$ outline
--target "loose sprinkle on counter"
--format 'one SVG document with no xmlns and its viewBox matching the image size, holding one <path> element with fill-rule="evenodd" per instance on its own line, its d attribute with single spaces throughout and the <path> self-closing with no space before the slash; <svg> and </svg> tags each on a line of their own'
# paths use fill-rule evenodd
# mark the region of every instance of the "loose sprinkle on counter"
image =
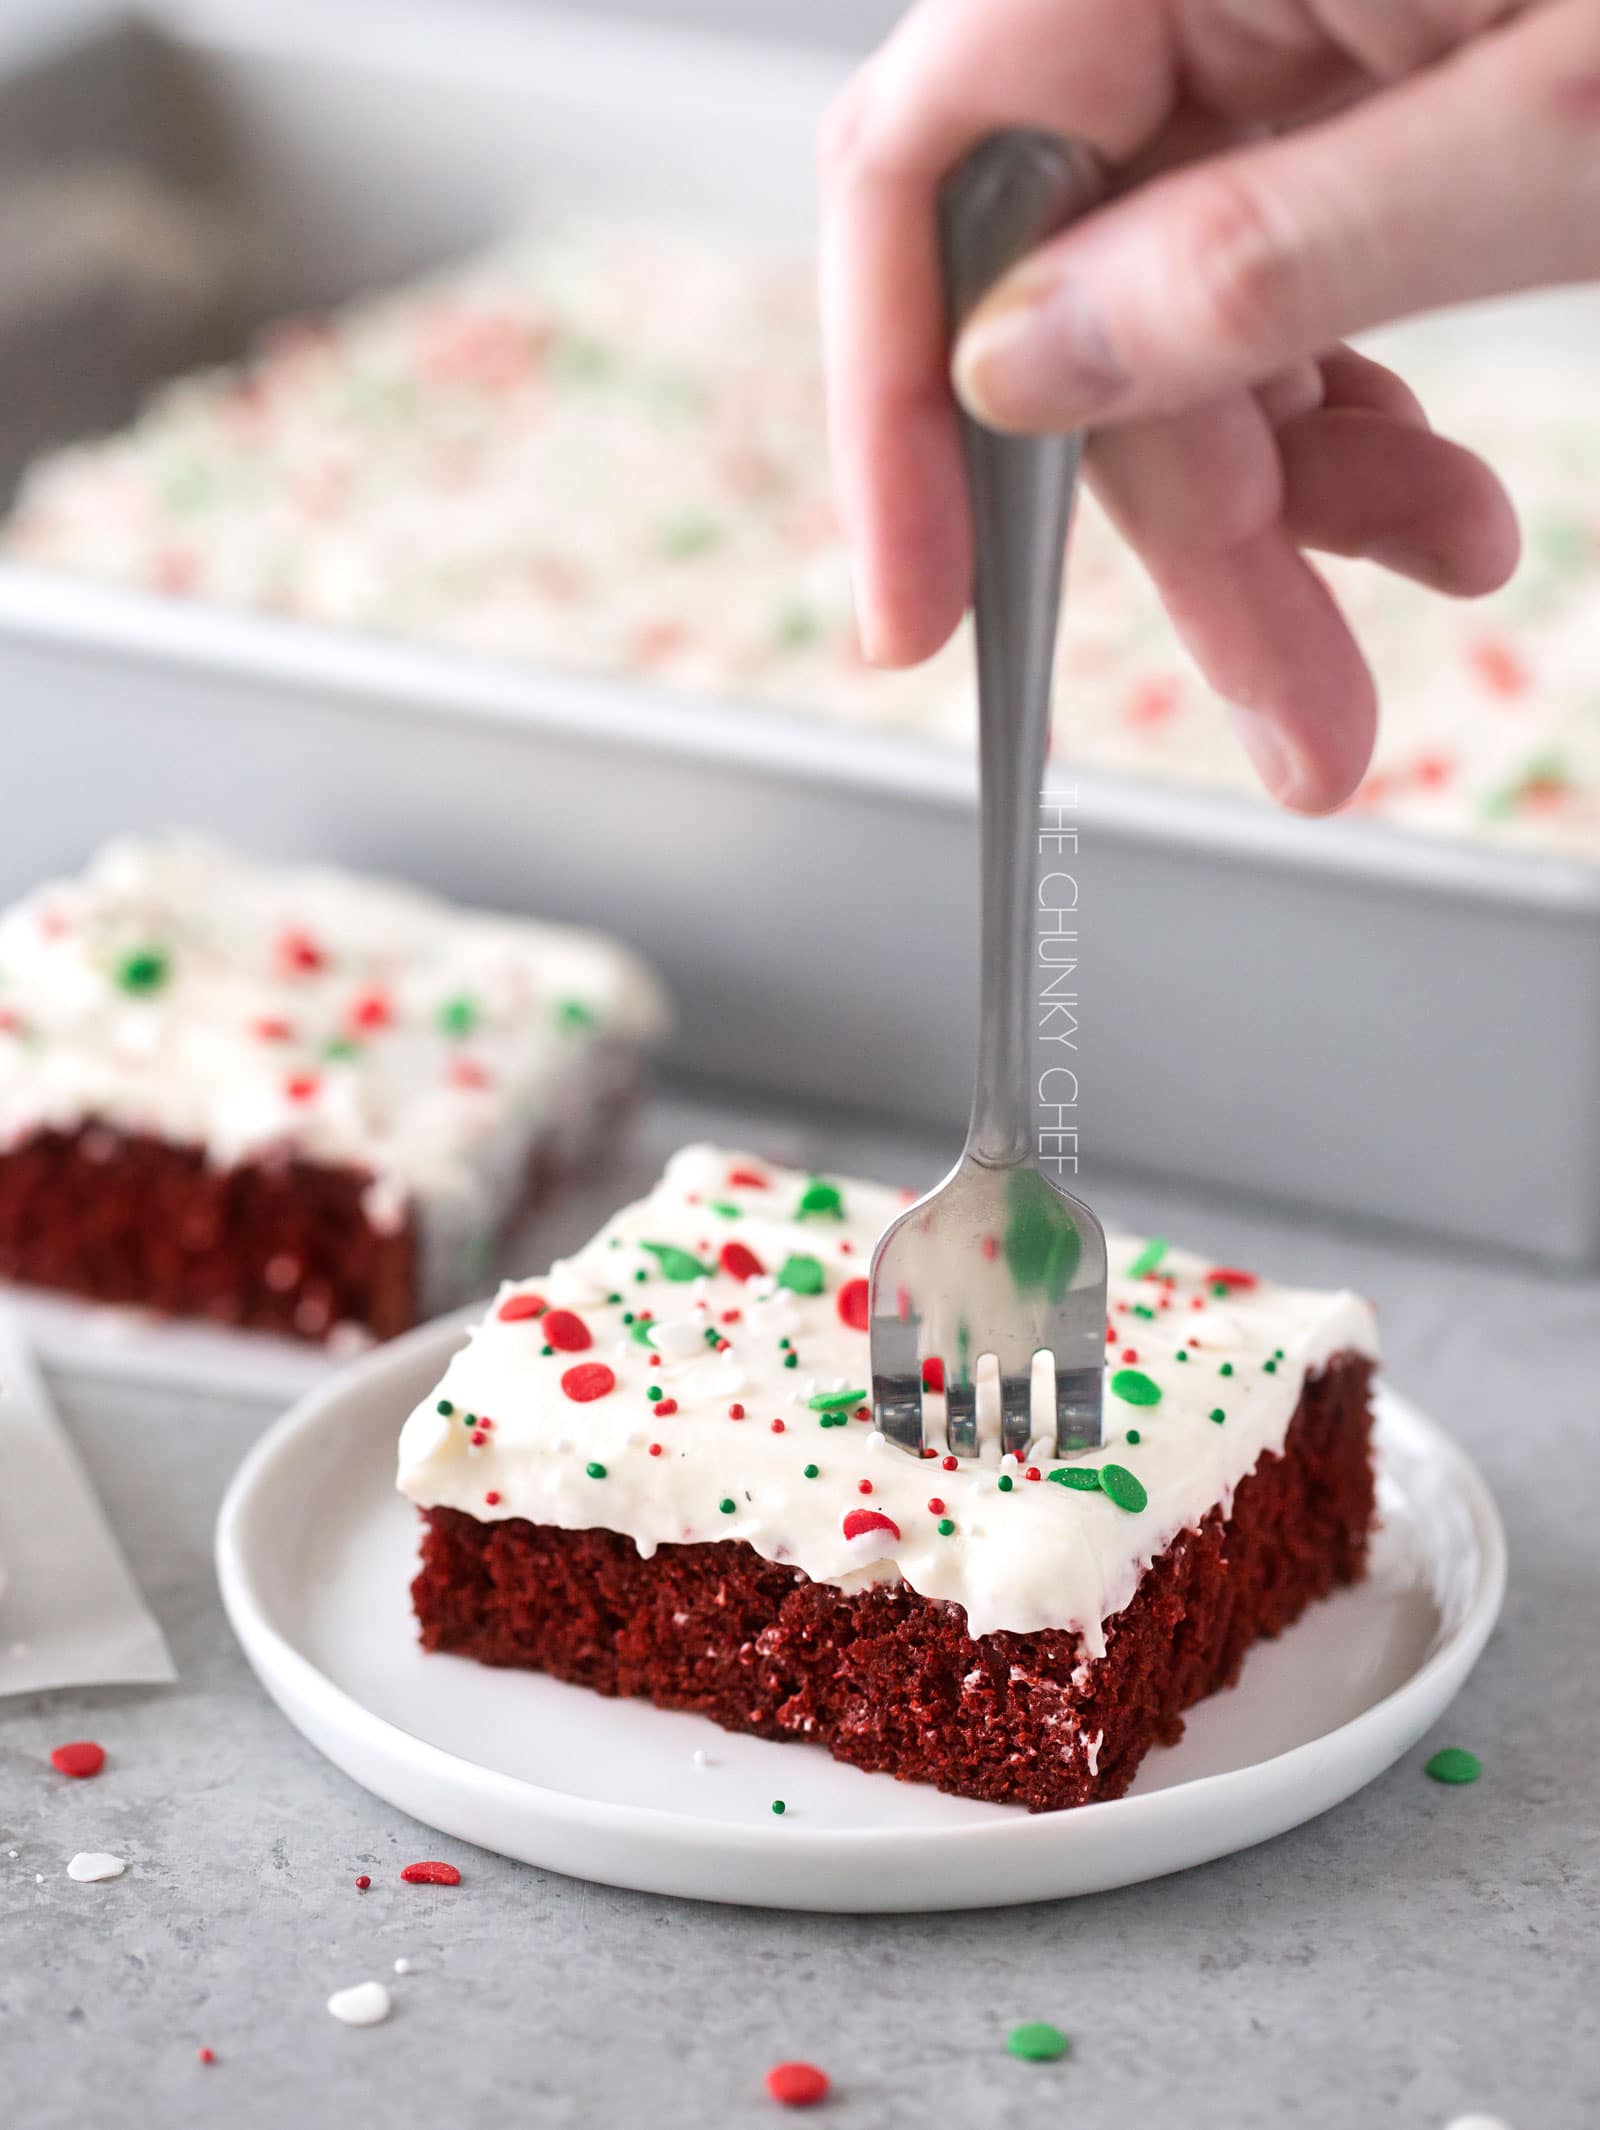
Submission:
<svg viewBox="0 0 1600 2130">
<path fill-rule="evenodd" d="M 106 1752 L 98 1743 L 86 1740 L 66 1743 L 52 1750 L 49 1757 L 52 1765 L 62 1775 L 75 1779 L 92 1778 L 100 1773 L 106 1762 Z"/>
<path fill-rule="evenodd" d="M 354 1883 L 356 1890 L 365 1892 L 370 1889 L 372 1882 L 370 1875 L 362 1874 L 355 1878 Z"/>
<path fill-rule="evenodd" d="M 788 2107 L 808 2107 L 819 2104 L 828 2094 L 830 2083 L 826 2074 L 816 2066 L 805 2062 L 792 2061 L 775 2064 L 765 2073 L 765 2084 L 770 2097 L 779 2104 Z"/>
<path fill-rule="evenodd" d="M 1024 2061 L 1036 2062 L 1055 2061 L 1067 2055 L 1071 2044 L 1065 2033 L 1049 2022 L 1035 2021 L 1021 2024 L 1012 2029 L 1007 2039 L 1007 2048 L 1012 2055 Z"/>
<path fill-rule="evenodd" d="M 1465 1785 L 1477 1781 L 1482 1773 L 1482 1765 L 1478 1757 L 1467 1749 L 1456 1747 L 1447 1747 L 1438 1751 L 1426 1762 L 1424 1772 L 1435 1781 L 1449 1785 Z"/>
<path fill-rule="evenodd" d="M 786 1801 L 780 1798 L 772 1800 L 770 1808 L 773 1815 L 781 1817 L 786 1813 Z"/>
<path fill-rule="evenodd" d="M 461 1882 L 461 1874 L 458 1868 L 446 1862 L 427 1860 L 409 1864 L 402 1869 L 400 1877 L 406 1883 L 446 1886 L 458 1886 Z"/>
</svg>

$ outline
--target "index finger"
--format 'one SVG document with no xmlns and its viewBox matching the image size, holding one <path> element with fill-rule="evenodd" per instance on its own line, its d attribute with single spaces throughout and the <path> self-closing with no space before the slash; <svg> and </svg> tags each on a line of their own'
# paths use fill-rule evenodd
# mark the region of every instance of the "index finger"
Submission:
<svg viewBox="0 0 1600 2130">
<path fill-rule="evenodd" d="M 1002 127 L 1036 125 L 1084 140 L 1111 161 L 1122 161 L 1158 129 L 1175 102 L 1178 69 L 1166 8 L 1151 0 L 923 0 L 844 92 L 826 124 L 822 144 L 821 306 L 831 442 L 838 493 L 852 552 L 858 626 L 865 655 L 883 665 L 913 664 L 939 648 L 963 613 L 971 580 L 970 537 L 939 274 L 936 208 L 939 182 L 982 137 Z"/>
</svg>

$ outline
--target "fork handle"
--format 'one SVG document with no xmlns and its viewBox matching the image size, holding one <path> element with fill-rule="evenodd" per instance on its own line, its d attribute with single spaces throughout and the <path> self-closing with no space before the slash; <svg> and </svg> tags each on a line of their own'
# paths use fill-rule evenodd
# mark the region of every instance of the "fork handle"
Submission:
<svg viewBox="0 0 1600 2130">
<path fill-rule="evenodd" d="M 1012 1166 L 1032 1154 L 1032 1094 L 1028 1069 L 1036 823 L 1049 728 L 1050 686 L 1066 544 L 1082 440 L 1080 434 L 1011 437 L 961 415 L 975 554 L 973 597 L 978 669 L 981 860 L 981 1001 L 978 1069 L 966 1149 L 991 1166 Z M 1104 173 L 1090 150 L 1046 132 L 1016 129 L 990 135 L 945 183 L 939 203 L 946 308 L 952 335 L 993 282 L 1037 245 L 1096 204 L 1107 190 Z"/>
</svg>

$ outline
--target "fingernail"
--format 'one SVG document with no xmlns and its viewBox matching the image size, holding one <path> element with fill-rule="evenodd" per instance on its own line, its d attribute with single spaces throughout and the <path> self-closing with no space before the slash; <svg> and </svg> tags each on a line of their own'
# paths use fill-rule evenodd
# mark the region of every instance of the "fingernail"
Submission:
<svg viewBox="0 0 1600 2130">
<path fill-rule="evenodd" d="M 1246 752 L 1269 794 L 1280 804 L 1293 810 L 1310 811 L 1318 809 L 1316 778 L 1310 762 L 1279 724 L 1258 712 L 1239 705 L 1231 705 L 1232 722 Z"/>
<path fill-rule="evenodd" d="M 999 428 L 1070 427 L 1102 410 L 1130 381 L 1110 342 L 1102 318 L 1080 280 L 1023 273 L 1011 277 L 978 308 L 959 337 L 952 371 L 958 396 L 975 417 Z"/>
</svg>

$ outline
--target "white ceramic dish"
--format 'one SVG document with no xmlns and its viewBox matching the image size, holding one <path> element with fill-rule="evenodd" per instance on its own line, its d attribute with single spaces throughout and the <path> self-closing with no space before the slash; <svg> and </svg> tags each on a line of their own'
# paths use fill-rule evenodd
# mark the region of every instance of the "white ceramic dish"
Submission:
<svg viewBox="0 0 1600 2130">
<path fill-rule="evenodd" d="M 415 1513 L 392 1490 L 393 1443 L 402 1416 L 436 1379 L 464 1318 L 430 1326 L 365 1358 L 307 1397 L 258 1443 L 235 1478 L 220 1512 L 216 1552 L 224 1604 L 251 1664 L 293 1724 L 354 1780 L 444 1833 L 537 1865 L 641 1890 L 747 1904 L 835 1911 L 900 1911 L 1009 1904 L 1095 1891 L 1185 1868 L 1273 1837 L 1342 1801 L 1410 1748 L 1453 1699 L 1488 1637 L 1504 1595 L 1504 1536 L 1491 1496 L 1467 1458 L 1436 1425 L 1387 1388 L 1378 1401 L 1383 1530 L 1371 1579 L 1321 1606 L 1284 1638 L 1254 1651 L 1238 1688 L 1197 1708 L 1181 1745 L 1151 1754 L 1128 1798 L 1047 1817 L 958 1799 L 840 1766 L 819 1750 L 727 1735 L 705 1720 L 607 1700 L 530 1674 L 499 1673 L 416 1649 L 406 1596 L 416 1534 Z"/>
</svg>

